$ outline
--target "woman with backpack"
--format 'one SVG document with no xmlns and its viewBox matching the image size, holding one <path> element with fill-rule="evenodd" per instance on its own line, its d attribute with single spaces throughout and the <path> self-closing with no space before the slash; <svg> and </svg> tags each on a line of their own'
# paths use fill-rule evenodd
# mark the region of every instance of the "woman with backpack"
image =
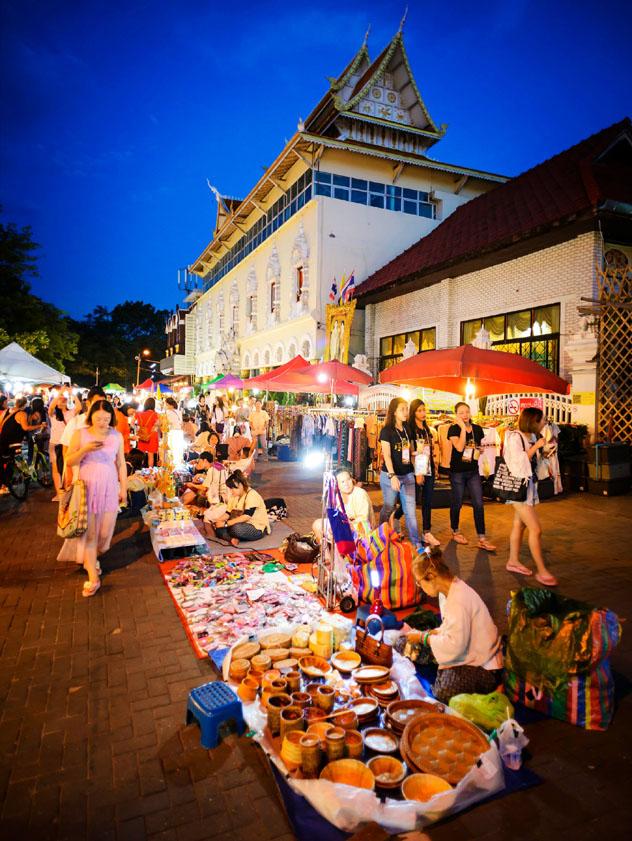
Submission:
<svg viewBox="0 0 632 841">
<path fill-rule="evenodd" d="M 148 462 L 148 467 L 153 467 L 157 459 L 159 440 L 159 418 L 155 408 L 155 398 L 149 397 L 145 400 L 143 411 L 136 414 L 138 447 L 140 451 L 147 454 Z"/>
</svg>

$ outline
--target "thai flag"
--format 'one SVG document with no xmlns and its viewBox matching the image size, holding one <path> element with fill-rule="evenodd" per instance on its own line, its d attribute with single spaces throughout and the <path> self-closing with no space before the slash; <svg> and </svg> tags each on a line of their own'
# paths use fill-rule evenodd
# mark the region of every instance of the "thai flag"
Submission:
<svg viewBox="0 0 632 841">
<path fill-rule="evenodd" d="M 349 301 L 352 296 L 354 292 L 355 284 L 354 272 L 352 272 L 346 280 L 343 285 L 341 291 L 341 300 L 345 302 Z"/>
<path fill-rule="evenodd" d="M 329 295 L 329 301 L 334 302 L 336 298 L 337 292 L 337 284 L 335 279 L 335 277 L 331 287 Z"/>
</svg>

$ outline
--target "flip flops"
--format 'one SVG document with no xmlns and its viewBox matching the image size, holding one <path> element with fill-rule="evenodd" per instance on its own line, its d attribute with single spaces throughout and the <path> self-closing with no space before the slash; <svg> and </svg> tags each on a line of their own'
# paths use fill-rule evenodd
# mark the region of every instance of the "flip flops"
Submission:
<svg viewBox="0 0 632 841">
<path fill-rule="evenodd" d="M 549 587 L 554 587 L 558 585 L 558 581 L 552 574 L 544 575 L 536 574 L 534 579 L 544 586 Z"/>
<path fill-rule="evenodd" d="M 527 576 L 532 576 L 533 572 L 529 569 L 521 564 L 509 563 L 505 567 L 508 572 L 516 574 Z"/>
<path fill-rule="evenodd" d="M 455 543 L 463 545 L 467 545 L 469 542 L 465 536 L 459 532 L 457 532 L 452 534 L 452 539 Z"/>
</svg>

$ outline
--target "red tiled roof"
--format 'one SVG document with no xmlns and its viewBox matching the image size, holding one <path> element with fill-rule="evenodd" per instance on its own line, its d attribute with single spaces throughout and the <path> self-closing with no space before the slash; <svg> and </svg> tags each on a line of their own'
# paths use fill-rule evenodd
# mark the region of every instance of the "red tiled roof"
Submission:
<svg viewBox="0 0 632 841">
<path fill-rule="evenodd" d="M 632 140 L 632 123 L 627 117 L 527 171 L 510 181 L 462 205 L 429 234 L 421 239 L 365 280 L 357 289 L 356 299 L 406 280 L 500 248 L 544 230 L 585 211 L 594 211 L 604 199 L 632 202 L 632 167 L 622 162 L 621 155 L 615 164 L 596 160 L 626 131 Z"/>
</svg>

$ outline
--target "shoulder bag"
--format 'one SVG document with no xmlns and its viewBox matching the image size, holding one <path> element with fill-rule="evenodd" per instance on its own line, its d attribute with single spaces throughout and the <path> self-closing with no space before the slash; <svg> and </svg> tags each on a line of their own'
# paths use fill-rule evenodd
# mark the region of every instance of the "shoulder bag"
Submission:
<svg viewBox="0 0 632 841">
<path fill-rule="evenodd" d="M 84 480 L 76 479 L 68 489 L 61 491 L 57 521 L 57 533 L 59 537 L 70 539 L 82 536 L 87 531 L 87 500 Z"/>
<path fill-rule="evenodd" d="M 523 478 L 514 476 L 509 470 L 504 458 L 501 456 L 498 461 L 493 487 L 499 498 L 504 501 L 519 502 L 525 502 L 527 498 L 528 480 Z M 526 451 L 522 434 L 518 433 L 525 453 Z"/>
<path fill-rule="evenodd" d="M 139 425 L 137 436 L 139 441 L 144 443 L 148 443 L 155 428 L 156 422 L 155 420 L 150 427 L 142 425 Z"/>
</svg>

